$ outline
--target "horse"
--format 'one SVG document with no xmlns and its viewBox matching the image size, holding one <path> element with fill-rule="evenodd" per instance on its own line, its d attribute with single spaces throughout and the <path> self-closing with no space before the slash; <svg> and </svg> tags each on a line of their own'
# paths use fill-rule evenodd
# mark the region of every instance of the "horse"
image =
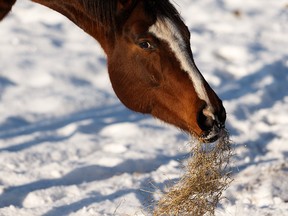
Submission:
<svg viewBox="0 0 288 216">
<path fill-rule="evenodd" d="M 169 0 L 32 0 L 33 2 L 41 4 L 62 14 L 87 33 L 97 40 L 107 55 L 108 74 L 113 88 L 117 96 L 124 105 L 133 111 L 151 115 L 169 124 L 173 125 L 204 143 L 211 143 L 218 139 L 225 128 L 226 112 L 222 102 L 201 74 L 195 63 L 190 45 L 190 32 L 179 13 Z M 0 0 L 0 21 L 8 14 L 16 0 Z"/>
</svg>

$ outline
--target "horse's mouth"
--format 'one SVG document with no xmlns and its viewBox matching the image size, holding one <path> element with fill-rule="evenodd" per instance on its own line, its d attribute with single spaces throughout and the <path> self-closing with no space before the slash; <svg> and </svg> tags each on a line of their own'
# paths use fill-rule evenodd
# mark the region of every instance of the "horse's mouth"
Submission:
<svg viewBox="0 0 288 216">
<path fill-rule="evenodd" d="M 221 127 L 214 126 L 212 129 L 205 133 L 200 137 L 200 141 L 201 141 L 205 143 L 211 143 L 217 141 L 223 134 L 224 129 L 225 128 Z"/>
<path fill-rule="evenodd" d="M 218 140 L 220 136 L 217 134 L 214 135 L 213 133 L 213 136 L 210 136 L 210 135 L 206 137 L 201 137 L 200 140 L 205 143 L 210 143 L 214 142 Z"/>
</svg>

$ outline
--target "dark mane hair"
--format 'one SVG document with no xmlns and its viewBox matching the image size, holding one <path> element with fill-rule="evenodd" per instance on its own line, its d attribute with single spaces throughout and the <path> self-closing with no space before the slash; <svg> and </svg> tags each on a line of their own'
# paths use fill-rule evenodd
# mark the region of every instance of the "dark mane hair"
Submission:
<svg viewBox="0 0 288 216">
<path fill-rule="evenodd" d="M 99 25 L 105 26 L 107 28 L 108 26 L 110 30 L 114 30 L 116 26 L 117 18 L 117 0 L 80 0 L 82 3 L 86 11 L 89 13 L 90 17 L 99 23 Z M 154 15 L 158 17 L 158 18 L 162 18 L 166 17 L 175 22 L 181 21 L 180 15 L 174 6 L 170 2 L 169 0 L 143 0 L 145 4 L 147 14 L 153 11 Z M 135 5 L 139 0 L 133 0 L 131 5 Z"/>
<path fill-rule="evenodd" d="M 111 27 L 109 28 L 114 29 L 116 21 L 117 0 L 79 0 L 81 1 L 83 5 L 85 10 L 87 11 L 91 18 L 101 25 L 107 27 Z"/>
<path fill-rule="evenodd" d="M 159 18 L 164 17 L 168 18 L 173 21 L 178 21 L 182 20 L 180 15 L 179 13 L 173 5 L 169 0 L 155 0 L 150 2 L 155 2 L 153 3 L 152 3 L 155 7 L 158 13 L 157 13 Z"/>
</svg>

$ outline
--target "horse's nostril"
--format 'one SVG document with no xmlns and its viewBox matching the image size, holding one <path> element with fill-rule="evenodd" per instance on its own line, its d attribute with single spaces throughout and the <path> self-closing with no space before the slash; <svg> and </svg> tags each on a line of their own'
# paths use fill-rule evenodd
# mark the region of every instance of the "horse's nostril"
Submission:
<svg viewBox="0 0 288 216">
<path fill-rule="evenodd" d="M 212 108 L 206 105 L 199 113 L 198 116 L 198 124 L 200 128 L 204 131 L 210 131 L 216 127 L 219 129 L 221 129 L 225 128 L 226 112 L 224 108 L 220 111 L 216 112 L 214 112 Z"/>
<path fill-rule="evenodd" d="M 206 143 L 210 143 L 215 141 L 220 137 L 222 132 L 225 127 L 225 123 L 226 115 L 225 109 L 215 111 L 214 109 L 206 105 L 198 114 L 198 125 L 202 130 L 201 140 Z"/>
<path fill-rule="evenodd" d="M 199 112 L 198 117 L 198 124 L 200 128 L 204 131 L 208 131 L 209 130 L 213 127 L 215 123 L 215 119 L 214 114 L 208 109 L 207 108 L 203 109 L 203 110 Z"/>
<path fill-rule="evenodd" d="M 206 116 L 206 118 L 204 122 L 204 124 L 207 129 L 211 129 L 214 125 L 215 122 L 213 118 L 209 116 Z"/>
</svg>

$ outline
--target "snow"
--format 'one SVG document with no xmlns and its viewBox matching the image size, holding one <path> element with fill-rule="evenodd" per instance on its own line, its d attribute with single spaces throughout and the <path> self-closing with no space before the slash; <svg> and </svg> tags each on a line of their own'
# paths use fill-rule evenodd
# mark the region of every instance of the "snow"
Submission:
<svg viewBox="0 0 288 216">
<path fill-rule="evenodd" d="M 17 2 L 12 12 L 0 25 L 0 183 L 0 215 L 7 216 L 112 215 L 149 215 L 153 206 L 153 200 L 159 198 L 161 191 L 168 185 L 176 181 L 182 174 L 182 160 L 186 158 L 189 150 L 189 138 L 173 127 L 166 125 L 151 117 L 131 112 L 122 105 L 113 92 L 107 73 L 105 56 L 98 44 L 64 17 L 44 7 L 23 0 Z M 184 0 L 175 3 L 176 7 L 180 11 L 191 31 L 191 41 L 196 63 L 207 80 L 223 100 L 228 114 L 227 126 L 234 144 L 235 155 L 231 164 L 234 181 L 224 194 L 225 198 L 218 207 L 216 215 L 252 215 L 256 216 L 271 215 L 288 216 L 288 130 L 288 57 L 287 53 L 288 41 L 288 5 L 286 0 L 271 1 L 255 0 L 248 1 L 236 0 Z"/>
</svg>

